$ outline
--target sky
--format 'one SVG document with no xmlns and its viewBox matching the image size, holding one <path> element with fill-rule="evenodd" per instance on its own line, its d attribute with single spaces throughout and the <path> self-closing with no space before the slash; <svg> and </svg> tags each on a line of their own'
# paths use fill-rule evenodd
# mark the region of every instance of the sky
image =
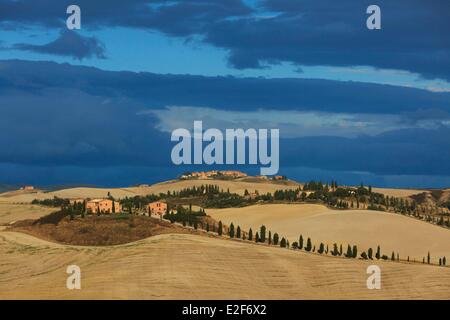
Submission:
<svg viewBox="0 0 450 320">
<path fill-rule="evenodd" d="M 337 179 L 346 185 L 363 183 L 392 187 L 450 187 L 450 63 L 450 2 L 443 0 L 420 1 L 416 0 L 376 1 L 381 11 L 381 30 L 369 30 L 366 26 L 367 8 L 373 1 L 291 0 L 186 0 L 181 1 L 141 0 L 120 1 L 0 0 L 0 127 L 5 134 L 0 136 L 0 184 L 81 185 L 123 186 L 169 179 L 187 170 L 207 169 L 203 167 L 186 168 L 172 165 L 170 133 L 178 127 L 192 128 L 194 120 L 203 120 L 204 126 L 216 128 L 278 128 L 280 132 L 280 173 L 299 180 L 319 179 L 326 180 Z M 74 3 L 81 8 L 81 30 L 68 30 L 66 8 Z M 255 168 L 237 166 L 241 169 L 256 173 Z"/>
</svg>

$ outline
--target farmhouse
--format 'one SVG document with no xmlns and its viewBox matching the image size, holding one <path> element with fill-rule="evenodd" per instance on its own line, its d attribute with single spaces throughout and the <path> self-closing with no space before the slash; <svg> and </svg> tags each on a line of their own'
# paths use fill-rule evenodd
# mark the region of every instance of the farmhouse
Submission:
<svg viewBox="0 0 450 320">
<path fill-rule="evenodd" d="M 86 202 L 86 211 L 89 213 L 120 213 L 121 211 L 121 207 L 120 203 L 109 199 L 94 199 Z"/>
<path fill-rule="evenodd" d="M 29 191 L 34 190 L 34 186 L 28 185 L 24 186 L 20 189 L 27 191 Z"/>
<path fill-rule="evenodd" d="M 167 203 L 162 201 L 158 201 L 148 204 L 148 212 L 150 216 L 156 216 L 160 218 L 162 218 L 165 213 L 166 215 L 167 211 Z"/>
<path fill-rule="evenodd" d="M 212 170 L 210 171 L 205 171 L 207 172 L 202 171 L 198 172 L 192 172 L 188 174 L 181 175 L 181 179 L 185 179 L 194 178 L 203 179 L 214 178 L 220 176 L 228 177 L 233 178 L 240 178 L 245 177 L 248 175 L 240 171 L 224 170 L 219 171 L 217 170 Z"/>
</svg>

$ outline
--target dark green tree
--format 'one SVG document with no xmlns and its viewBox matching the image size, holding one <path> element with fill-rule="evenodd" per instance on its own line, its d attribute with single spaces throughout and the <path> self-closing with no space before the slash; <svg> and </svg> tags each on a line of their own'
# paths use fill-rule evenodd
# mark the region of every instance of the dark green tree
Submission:
<svg viewBox="0 0 450 320">
<path fill-rule="evenodd" d="M 353 251 L 353 258 L 357 258 L 358 252 L 357 246 L 355 244 L 353 247 L 352 253 Z"/>
<path fill-rule="evenodd" d="M 305 248 L 306 251 L 310 252 L 312 249 L 312 243 L 310 238 L 307 239 L 307 244 Z"/>
<path fill-rule="evenodd" d="M 369 248 L 368 250 L 368 254 L 367 254 L 369 259 L 373 260 L 373 252 L 372 248 Z"/>
<path fill-rule="evenodd" d="M 323 254 L 325 249 L 324 248 L 324 244 L 322 243 L 321 242 L 319 248 L 318 252 L 319 254 Z"/>
<path fill-rule="evenodd" d="M 221 221 L 219 221 L 218 228 L 218 235 L 221 236 L 223 232 L 223 226 Z"/>
<path fill-rule="evenodd" d="M 251 241 L 253 240 L 253 232 L 251 228 L 250 227 L 248 234 L 248 240 Z"/>
<path fill-rule="evenodd" d="M 304 243 L 303 237 L 304 236 L 300 235 L 299 240 L 299 248 L 300 250 L 303 249 Z"/>
<path fill-rule="evenodd" d="M 347 252 L 345 255 L 345 257 L 350 258 L 354 257 L 353 256 L 353 254 L 352 249 L 350 245 L 348 245 Z"/>
<path fill-rule="evenodd" d="M 260 228 L 260 242 L 263 242 L 263 244 L 266 240 L 266 228 L 263 224 Z"/>
<path fill-rule="evenodd" d="M 241 230 L 239 225 L 237 228 L 236 234 L 236 238 L 239 238 L 240 240 L 241 236 Z"/>
<path fill-rule="evenodd" d="M 232 223 L 231 222 L 229 229 L 229 234 L 230 238 L 234 238 L 235 232 L 234 228 L 234 224 Z"/>
<path fill-rule="evenodd" d="M 274 233 L 273 239 L 273 243 L 274 245 L 278 245 L 279 240 L 279 236 L 278 233 Z"/>
<path fill-rule="evenodd" d="M 333 246 L 333 251 L 330 253 L 334 256 L 335 256 L 339 255 L 339 251 L 338 247 L 336 243 L 334 243 Z"/>
</svg>

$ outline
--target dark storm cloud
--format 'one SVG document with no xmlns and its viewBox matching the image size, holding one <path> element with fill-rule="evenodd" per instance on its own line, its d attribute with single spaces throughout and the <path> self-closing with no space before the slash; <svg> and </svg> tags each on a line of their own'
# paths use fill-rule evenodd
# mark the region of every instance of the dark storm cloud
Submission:
<svg viewBox="0 0 450 320">
<path fill-rule="evenodd" d="M 94 37 L 84 37 L 73 31 L 62 31 L 59 37 L 55 40 L 49 43 L 41 45 L 34 45 L 22 43 L 16 44 L 13 47 L 14 49 L 55 55 L 72 57 L 79 60 L 94 57 L 101 59 L 105 59 L 105 49 L 103 44 L 99 40 Z"/>
<path fill-rule="evenodd" d="M 138 103 L 122 98 L 111 98 L 86 94 L 74 88 L 43 89 L 38 92 L 18 89 L 5 89 L 1 91 L 0 108 L 2 115 L 0 119 L 0 126 L 4 134 L 0 135 L 0 145 L 3 150 L 0 153 L 0 162 L 33 165 L 46 165 L 61 166 L 65 165 L 84 166 L 114 166 L 122 164 L 133 166 L 143 164 L 158 165 L 166 165 L 170 159 L 170 151 L 167 138 L 152 127 L 152 118 L 137 117 L 136 113 L 143 108 Z M 153 150 L 153 146 L 158 146 L 159 154 L 155 156 Z"/>
<path fill-rule="evenodd" d="M 258 68 L 284 61 L 299 65 L 360 66 L 405 70 L 418 73 L 424 77 L 450 79 L 450 39 L 446 34 L 450 28 L 450 21 L 447 14 L 450 10 L 450 2 L 446 0 L 421 1 L 417 0 L 377 1 L 382 13 L 382 30 L 369 31 L 366 27 L 366 9 L 373 1 L 331 0 L 256 0 L 256 9 L 251 9 L 240 0 L 203 0 L 165 1 L 160 0 L 106 1 L 81 0 L 76 2 L 82 9 L 82 26 L 90 29 L 116 26 L 157 30 L 169 35 L 188 37 L 197 34 L 206 42 L 229 51 L 229 63 L 237 69 Z M 57 28 L 64 25 L 66 8 L 72 2 L 63 0 L 20 1 L 0 0 L 0 19 L 5 26 L 26 27 L 36 24 Z"/>
<path fill-rule="evenodd" d="M 366 25 L 366 9 L 373 1 L 357 1 L 346 0 L 342 1 L 326 0 L 317 1 L 309 0 L 296 1 L 278 0 L 264 0 L 265 9 L 277 13 L 273 17 L 262 19 L 250 18 L 228 21 L 222 21 L 216 24 L 208 31 L 206 41 L 230 51 L 230 61 L 233 66 L 242 69 L 263 66 L 265 62 L 272 62 L 286 61 L 301 65 L 356 66 L 372 66 L 376 68 L 399 69 L 418 73 L 425 77 L 450 79 L 450 38 L 446 36 L 446 30 L 450 30 L 450 21 L 446 14 L 450 9 L 450 2 L 444 0 L 422 1 L 376 1 L 381 8 L 382 30 L 367 30 Z"/>
<path fill-rule="evenodd" d="M 20 0 L 16 1 L 0 0 L 0 20 L 9 23 L 14 22 L 22 26 L 26 26 L 30 24 L 38 24 L 49 27 L 58 27 L 63 26 L 67 17 L 66 8 L 73 3 L 81 7 L 82 25 L 91 28 L 103 27 L 107 26 L 112 27 L 118 26 L 125 27 L 158 29 L 166 33 L 179 36 L 205 32 L 209 25 L 221 19 L 249 14 L 252 10 L 240 0 L 190 0 L 176 1 L 154 0 L 131 0 L 127 1 L 119 0 L 79 0 L 75 2 L 66 0 L 44 0 L 36 1 Z"/>
<path fill-rule="evenodd" d="M 261 108 L 279 110 L 290 110 L 350 113 L 395 114 L 409 112 L 433 110 L 431 114 L 437 114 L 435 110 L 450 113 L 450 92 L 433 92 L 419 89 L 366 83 L 325 80 L 295 79 L 274 79 L 194 76 L 186 75 L 163 75 L 144 72 L 116 72 L 104 71 L 90 67 L 77 67 L 66 64 L 59 64 L 48 62 L 4 61 L 0 63 L 0 83 L 9 86 L 39 93 L 39 90 L 51 88 L 74 88 L 88 94 L 109 97 L 125 97 L 149 106 L 161 108 L 170 105 L 206 107 L 229 110 L 244 111 L 257 110 Z"/>
<path fill-rule="evenodd" d="M 282 140 L 280 144 L 280 163 L 286 166 L 295 166 L 301 164 L 302 166 L 330 170 L 342 171 L 367 172 L 385 175 L 450 175 L 450 130 L 449 126 L 432 129 L 411 129 L 395 130 L 373 136 L 362 136 L 354 138 L 332 137 L 308 137 Z"/>
<path fill-rule="evenodd" d="M 429 111 L 429 118 L 449 119 L 450 103 L 449 93 L 434 93 L 422 90 L 370 84 L 317 80 L 277 79 L 185 76 L 103 71 L 93 68 L 43 62 L 0 61 L 0 125 L 3 133 L 0 137 L 0 162 L 26 166 L 123 167 L 144 167 L 171 166 L 170 153 L 172 145 L 169 134 L 155 129 L 159 120 L 150 114 L 142 115 L 142 111 L 162 108 L 167 105 L 183 105 L 204 106 L 229 111 L 261 110 L 297 110 L 397 114 L 410 122 L 422 119 L 420 115 Z M 377 135 L 351 138 L 333 137 L 310 137 L 286 139 L 281 130 L 281 166 L 303 166 L 333 170 L 355 170 L 380 173 L 450 175 L 450 130 L 443 126 L 429 129 L 396 130 Z"/>
</svg>

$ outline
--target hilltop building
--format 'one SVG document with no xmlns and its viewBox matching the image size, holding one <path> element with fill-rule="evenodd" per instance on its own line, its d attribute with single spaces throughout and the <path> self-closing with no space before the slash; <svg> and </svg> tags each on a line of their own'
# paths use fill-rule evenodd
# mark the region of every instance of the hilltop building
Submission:
<svg viewBox="0 0 450 320">
<path fill-rule="evenodd" d="M 205 179 L 219 177 L 239 178 L 245 177 L 248 175 L 240 171 L 230 170 L 210 170 L 212 171 L 208 171 L 204 172 L 205 171 L 197 172 L 192 172 L 181 176 L 181 179 L 188 179 L 192 178 Z"/>
<path fill-rule="evenodd" d="M 86 209 L 87 213 L 120 213 L 121 211 L 121 206 L 119 202 L 108 199 L 94 199 L 86 202 Z"/>
<path fill-rule="evenodd" d="M 156 201 L 149 204 L 148 205 L 148 212 L 150 216 L 161 218 L 167 213 L 167 209 L 168 207 L 166 202 L 160 201 Z"/>
</svg>

